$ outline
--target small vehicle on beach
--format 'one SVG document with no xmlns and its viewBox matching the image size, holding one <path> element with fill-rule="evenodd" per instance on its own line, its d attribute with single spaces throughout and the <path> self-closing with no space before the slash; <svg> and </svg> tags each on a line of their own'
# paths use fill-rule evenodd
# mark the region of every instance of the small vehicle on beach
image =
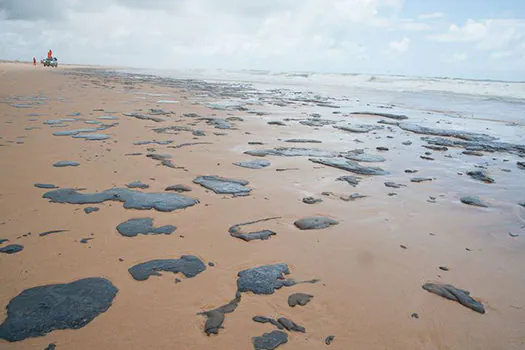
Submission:
<svg viewBox="0 0 525 350">
<path fill-rule="evenodd" d="M 58 62 L 56 57 L 54 57 L 50 59 L 48 58 L 42 59 L 41 62 L 44 66 L 45 67 L 52 67 L 56 68 L 58 66 Z"/>
</svg>

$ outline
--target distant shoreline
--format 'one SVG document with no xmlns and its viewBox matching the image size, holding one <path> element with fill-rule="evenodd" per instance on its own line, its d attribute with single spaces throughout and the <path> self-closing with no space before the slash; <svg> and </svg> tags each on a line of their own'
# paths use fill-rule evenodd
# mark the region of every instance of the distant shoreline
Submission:
<svg viewBox="0 0 525 350">
<path fill-rule="evenodd" d="M 407 78 L 427 80 L 451 80 L 476 82 L 519 84 L 525 84 L 525 80 L 515 80 L 481 79 L 458 77 L 436 76 L 422 76 L 414 75 L 392 74 L 375 73 L 365 72 L 360 73 L 352 72 L 328 72 L 306 71 L 297 71 L 254 69 L 243 69 L 235 70 L 219 68 L 188 68 L 186 67 L 172 68 L 138 67 L 128 66 L 111 66 L 91 64 L 60 63 L 60 59 L 58 63 L 62 66 L 85 67 L 113 70 L 112 69 L 124 70 L 128 69 L 133 70 L 146 70 L 169 71 L 175 70 L 188 71 L 214 71 L 231 72 L 252 74 L 257 73 L 276 75 L 283 75 L 287 74 L 299 76 L 326 75 L 351 76 L 367 76 L 380 77 L 403 78 Z M 32 61 L 8 60 L 0 60 L 0 63 L 11 63 L 24 64 L 22 63 L 32 64 Z"/>
</svg>

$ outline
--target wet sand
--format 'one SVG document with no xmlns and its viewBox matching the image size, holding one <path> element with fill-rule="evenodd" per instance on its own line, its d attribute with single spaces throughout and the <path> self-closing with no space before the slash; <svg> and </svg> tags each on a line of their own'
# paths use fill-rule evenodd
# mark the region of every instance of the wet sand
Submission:
<svg viewBox="0 0 525 350">
<path fill-rule="evenodd" d="M 522 272 L 525 261 L 525 209 L 517 204 L 525 200 L 525 171 L 518 168 L 519 154 L 506 152 L 484 153 L 482 157 L 462 154 L 462 147 L 442 152 L 423 148 L 422 136 L 393 126 L 364 133 L 345 132 L 328 125 L 317 129 L 298 123 L 310 113 L 320 113 L 321 119 L 354 124 L 374 124 L 384 118 L 367 114 L 333 115 L 335 109 L 307 103 L 247 106 L 248 111 L 211 109 L 207 105 L 227 95 L 223 86 L 213 93 L 188 80 L 172 84 L 125 75 L 106 75 L 73 67 L 60 67 L 55 70 L 3 62 L 0 66 L 0 238 L 25 247 L 16 254 L 0 254 L 0 308 L 24 290 L 36 286 L 69 282 L 88 277 L 105 277 L 119 289 L 111 307 L 80 330 L 56 330 L 46 335 L 11 343 L 0 340 L 1 349 L 43 349 L 52 342 L 60 349 L 252 349 L 251 339 L 276 329 L 271 325 L 252 322 L 252 316 L 285 317 L 306 328 L 306 333 L 288 332 L 288 342 L 278 349 L 521 349 L 525 347 L 525 277 Z M 35 183 L 53 184 L 61 188 L 83 188 L 89 193 L 124 187 L 135 180 L 150 186 L 142 192 L 163 192 L 169 185 L 184 184 L 193 190 L 181 194 L 199 200 L 198 205 L 171 212 L 125 209 L 120 201 L 83 205 L 51 203 L 41 195 L 52 190 L 33 187 Z M 295 281 L 319 279 L 318 283 L 283 287 L 271 295 L 244 294 L 235 312 L 227 314 L 219 335 L 205 336 L 204 317 L 196 314 L 216 308 L 235 298 L 237 273 L 251 267 L 286 262 Z M 358 164 L 381 167 L 390 173 L 376 176 L 359 175 L 308 161 L 308 157 L 250 156 L 242 152 L 277 147 L 308 147 L 340 152 L 359 148 L 386 158 L 386 162 Z M 144 281 L 135 281 L 127 270 L 134 265 L 154 259 L 177 259 L 184 255 L 198 256 L 206 265 L 206 270 L 191 279 L 165 271 Z M 466 290 L 486 307 L 484 315 L 421 289 L 426 282 L 447 283 Z M 212 175 L 249 181 L 250 195 L 241 197 L 215 193 L 193 182 L 197 176 Z M 155 227 L 174 224 L 177 228 L 173 234 L 122 236 L 115 227 L 131 218 L 153 218 Z M 230 236 L 228 229 L 233 225 L 270 217 L 281 218 L 242 227 L 243 232 L 270 230 L 278 233 L 267 240 L 244 241 Z M 58 131 L 98 127 L 93 121 L 116 125 L 94 133 L 110 135 L 108 140 L 91 141 L 52 134 Z M 325 229 L 300 231 L 292 223 L 308 216 L 326 216 L 340 223 Z M 244 121 L 232 120 L 233 129 L 218 129 L 186 113 L 215 118 L 241 117 Z M 496 183 L 486 184 L 465 175 L 479 163 L 485 166 Z M 288 307 L 288 295 L 301 292 L 315 296 L 306 306 Z M 193 136 L 192 131 L 179 131 L 175 134 L 157 133 L 153 129 L 178 125 L 204 131 L 207 136 Z M 239 167 L 232 163 L 256 159 L 267 159 L 272 165 L 258 170 Z M 173 113 L 155 116 L 166 121 L 143 120 L 123 115 L 134 112 L 147 115 L 152 108 Z M 489 204 L 488 208 L 471 207 L 459 201 L 465 195 L 478 196 Z M 450 119 L 460 129 L 485 133 L 483 124 Z M 156 154 L 170 154 L 174 169 L 146 156 L 153 147 Z M 335 179 L 348 174 L 362 178 L 356 188 Z M 320 139 L 320 144 L 286 143 L 285 139 Z M 144 140 L 173 140 L 171 144 L 133 145 Z M 77 118 L 58 127 L 43 122 L 64 118 Z M 351 202 L 339 199 L 354 192 L 367 196 Z M 53 167 L 56 162 L 66 160 L 80 163 L 75 167 Z M 508 142 L 523 141 L 523 126 L 516 126 L 515 137 Z M 409 121 L 429 125 L 433 120 L 407 115 Z M 301 199 L 311 196 L 323 199 L 321 203 L 306 205 Z M 409 180 L 417 176 L 434 178 L 431 182 L 414 183 Z M 406 185 L 398 190 L 384 186 L 387 180 Z M 82 208 L 97 206 L 100 210 L 87 215 Z M 39 233 L 53 230 L 68 230 L 41 237 Z M 336 336 L 329 347 L 323 342 L 330 335 Z M 268 121 L 283 121 L 286 126 L 268 125 Z M 433 161 L 419 158 L 430 150 Z M 389 152 L 376 151 L 377 146 L 389 147 Z M 408 168 L 419 170 L 414 175 L 403 172 Z M 268 112 L 262 117 L 249 111 Z M 449 128 L 445 121 L 434 127 Z M 184 143 L 204 143 L 173 148 Z M 79 242 L 84 238 L 94 238 L 85 244 Z M 112 115 L 116 120 L 97 118 Z M 265 145 L 248 145 L 257 140 Z"/>
</svg>

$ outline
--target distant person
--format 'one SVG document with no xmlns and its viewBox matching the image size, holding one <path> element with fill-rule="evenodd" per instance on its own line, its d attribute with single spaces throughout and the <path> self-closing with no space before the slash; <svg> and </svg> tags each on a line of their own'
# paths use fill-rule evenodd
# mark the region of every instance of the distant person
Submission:
<svg viewBox="0 0 525 350">
<path fill-rule="evenodd" d="M 37 58 L 33 57 L 33 65 L 36 66 L 36 59 Z"/>
<path fill-rule="evenodd" d="M 52 51 L 51 48 L 48 52 L 48 59 L 50 59 L 51 61 L 52 57 Z"/>
</svg>

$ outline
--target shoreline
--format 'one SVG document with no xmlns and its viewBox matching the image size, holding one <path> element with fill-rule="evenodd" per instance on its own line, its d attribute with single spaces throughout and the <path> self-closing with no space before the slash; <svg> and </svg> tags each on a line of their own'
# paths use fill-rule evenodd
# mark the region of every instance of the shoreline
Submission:
<svg viewBox="0 0 525 350">
<path fill-rule="evenodd" d="M 525 280 L 518 268 L 524 264 L 523 218 L 525 209 L 520 207 L 525 171 L 518 167 L 520 151 L 492 152 L 481 150 L 482 156 L 464 155 L 465 148 L 449 147 L 447 151 L 429 150 L 419 134 L 376 121 L 402 122 L 481 133 L 486 126 L 439 116 L 439 122 L 418 113 L 408 113 L 406 122 L 335 107 L 341 100 L 310 94 L 266 93 L 229 84 L 215 84 L 190 79 L 148 78 L 138 75 L 68 70 L 19 70 L 0 64 L 0 70 L 9 83 L 0 85 L 1 110 L 0 155 L 3 170 L 0 179 L 1 238 L 24 246 L 24 250 L 13 255 L 0 254 L 0 305 L 5 305 L 26 288 L 53 283 L 67 283 L 86 277 L 107 277 L 119 290 L 110 308 L 80 330 L 56 330 L 44 336 L 6 344 L 10 349 L 43 348 L 53 342 L 60 348 L 138 349 L 142 348 L 251 349 L 251 339 L 274 329 L 251 321 L 253 316 L 286 317 L 307 328 L 305 333 L 290 332 L 284 349 L 319 349 L 328 335 L 336 337 L 330 348 L 399 348 L 442 349 L 446 348 L 521 349 Z M 62 188 L 86 188 L 85 194 L 123 187 L 135 180 L 150 185 L 144 193 L 169 193 L 164 188 L 180 183 L 193 189 L 182 194 L 200 202 L 192 207 L 171 212 L 125 209 L 120 201 L 85 205 L 50 203 L 41 196 L 51 190 L 35 188 L 34 183 L 54 184 Z M 235 295 L 238 271 L 274 263 L 286 263 L 295 281 L 320 279 L 319 283 L 284 287 L 270 295 L 243 294 L 237 310 L 226 315 L 220 334 L 208 337 L 204 332 L 205 317 L 196 314 L 227 304 Z M 279 147 L 304 147 L 336 152 L 340 160 L 351 149 L 365 149 L 365 153 L 385 157 L 385 162 L 359 162 L 360 166 L 382 167 L 389 175 L 361 175 L 311 162 L 308 157 L 251 156 L 243 152 Z M 133 265 L 155 259 L 174 259 L 190 254 L 214 265 L 192 279 L 166 272 L 138 283 L 126 271 Z M 422 285 L 430 281 L 449 283 L 468 290 L 487 307 L 484 316 L 422 289 Z M 198 176 L 212 175 L 249 181 L 250 196 L 240 197 L 218 194 L 193 182 Z M 124 237 L 115 228 L 131 218 L 152 218 L 155 226 L 173 225 L 178 228 L 171 234 Z M 282 219 L 242 227 L 248 231 L 271 230 L 278 233 L 267 240 L 246 242 L 231 236 L 228 229 L 237 224 L 277 216 Z M 327 216 L 340 224 L 322 230 L 300 231 L 293 222 L 309 216 Z M 94 127 L 107 129 L 90 132 L 109 135 L 108 140 L 90 141 L 52 133 Z M 297 291 L 315 296 L 307 306 L 289 308 L 287 297 Z M 482 183 L 465 174 L 480 164 L 496 182 Z M 490 208 L 469 207 L 458 200 L 465 195 L 480 196 Z M 272 164 L 262 169 L 242 168 L 232 163 L 265 159 Z M 78 161 L 79 167 L 56 168 L 52 165 L 61 160 Z M 162 165 L 162 160 L 145 156 L 149 153 L 168 156 L 175 168 Z M 356 187 L 336 178 L 352 175 L 360 179 Z M 323 199 L 315 205 L 301 202 L 305 196 Z M 360 132 L 343 131 L 332 126 L 356 126 Z M 313 139 L 322 143 L 285 142 L 291 139 Z M 433 178 L 420 184 L 409 181 L 416 176 Z M 340 198 L 359 193 L 367 197 L 347 201 Z M 98 212 L 87 214 L 81 209 L 88 206 L 100 207 Z M 67 231 L 42 237 L 37 233 L 62 229 Z M 133 144 L 146 141 L 173 141 L 165 144 Z M 385 181 L 405 185 L 396 189 L 384 185 Z M 363 132 L 363 125 L 381 127 Z M 427 151 L 434 160 L 420 159 Z M 79 243 L 82 238 L 94 238 L 86 244 Z M 408 174 L 405 169 L 418 169 L 418 173 Z M 119 119 L 98 119 L 104 115 Z M 47 99 L 25 98 L 38 95 Z M 521 235 L 510 237 L 508 231 Z"/>
<path fill-rule="evenodd" d="M 238 72 L 242 72 L 267 73 L 272 72 L 275 74 L 286 74 L 303 75 L 318 74 L 331 75 L 354 76 L 359 75 L 385 77 L 401 78 L 426 79 L 430 80 L 434 79 L 439 80 L 448 80 L 469 81 L 476 82 L 521 84 L 525 83 L 525 81 L 515 80 L 479 79 L 460 77 L 434 76 L 415 76 L 395 74 L 388 74 L 369 72 L 358 73 L 346 72 L 332 72 L 328 71 L 324 72 L 310 71 L 277 71 L 262 69 L 251 69 L 247 68 L 236 70 L 232 70 L 217 68 L 182 68 L 182 70 L 192 70 L 196 71 L 215 70 Z M 119 69 L 142 70 L 153 70 L 156 68 L 150 67 L 141 67 L 121 66 L 123 67 L 100 65 L 94 65 L 71 63 L 66 63 L 62 65 L 68 66 L 99 67 L 107 69 Z M 4 60 L 0 59 L 0 63 L 13 63 L 32 64 L 32 61 L 8 60 Z M 172 70 L 168 68 L 161 69 L 162 70 Z"/>
</svg>

